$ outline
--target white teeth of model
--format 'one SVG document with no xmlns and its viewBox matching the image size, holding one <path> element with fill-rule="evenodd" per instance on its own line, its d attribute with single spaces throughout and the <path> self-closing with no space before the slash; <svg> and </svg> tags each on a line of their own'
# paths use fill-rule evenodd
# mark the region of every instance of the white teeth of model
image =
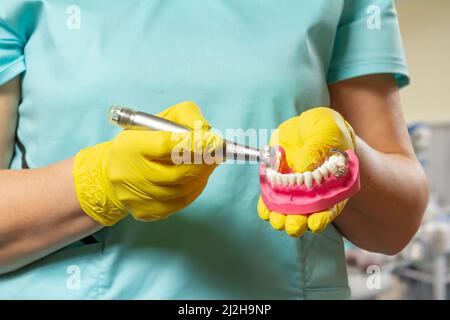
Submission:
<svg viewBox="0 0 450 320">
<path fill-rule="evenodd" d="M 313 183 L 313 176 L 311 172 L 309 171 L 307 171 L 303 173 L 305 184 L 309 190 L 312 187 Z"/>
<path fill-rule="evenodd" d="M 323 177 L 327 177 L 329 173 L 329 172 L 326 166 L 324 165 L 320 166 L 318 169 L 320 172 L 322 176 Z"/>
<path fill-rule="evenodd" d="M 295 175 L 297 185 L 300 186 L 301 186 L 304 180 L 304 177 L 302 173 L 297 173 L 293 174 Z"/>
<path fill-rule="evenodd" d="M 271 170 L 269 170 L 266 172 L 267 176 L 268 180 L 269 180 L 271 185 L 273 186 L 275 183 L 275 173 Z"/>
<path fill-rule="evenodd" d="M 296 181 L 296 179 L 295 174 L 292 174 L 292 173 L 288 175 L 289 184 L 292 186 L 294 186 Z"/>
<path fill-rule="evenodd" d="M 282 184 L 283 186 L 287 186 L 289 182 L 288 175 L 286 174 L 282 174 L 281 176 L 282 180 Z"/>
<path fill-rule="evenodd" d="M 330 172 L 334 174 L 337 170 L 337 166 L 331 161 L 326 161 L 325 164 L 327 168 Z"/>
<path fill-rule="evenodd" d="M 277 185 L 281 185 L 282 183 L 282 174 L 278 172 L 275 175 L 275 181 Z"/>
<path fill-rule="evenodd" d="M 314 180 L 317 184 L 321 184 L 322 179 L 322 175 L 319 169 L 317 169 L 312 172 L 312 173 Z"/>
</svg>

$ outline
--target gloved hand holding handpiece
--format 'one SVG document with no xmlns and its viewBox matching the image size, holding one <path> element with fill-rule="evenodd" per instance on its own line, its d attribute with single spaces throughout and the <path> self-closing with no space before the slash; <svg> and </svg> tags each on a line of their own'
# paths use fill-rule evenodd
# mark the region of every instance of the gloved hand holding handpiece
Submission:
<svg viewBox="0 0 450 320">
<path fill-rule="evenodd" d="M 138 220 L 151 221 L 163 219 L 187 206 L 197 198 L 206 186 L 209 176 L 218 164 L 202 162 L 198 163 L 174 164 L 172 160 L 172 152 L 178 145 L 182 144 L 192 152 L 201 153 L 207 149 L 211 152 L 217 147 L 222 145 L 221 138 L 209 132 L 210 126 L 203 116 L 198 106 L 190 102 L 178 104 L 158 114 L 159 117 L 178 123 L 193 130 L 196 122 L 201 124 L 200 132 L 192 131 L 184 133 L 176 133 L 165 131 L 124 130 L 112 140 L 84 149 L 76 155 L 74 165 L 74 176 L 77 195 L 81 207 L 85 213 L 104 226 L 111 226 L 130 213 Z"/>
</svg>

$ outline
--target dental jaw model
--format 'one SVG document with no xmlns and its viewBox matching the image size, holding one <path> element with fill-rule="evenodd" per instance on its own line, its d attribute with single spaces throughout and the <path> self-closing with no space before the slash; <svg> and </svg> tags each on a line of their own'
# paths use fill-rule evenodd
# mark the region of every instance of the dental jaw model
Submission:
<svg viewBox="0 0 450 320">
<path fill-rule="evenodd" d="M 272 211 L 289 215 L 292 214 L 309 214 L 325 210 L 346 199 L 358 192 L 360 187 L 359 176 L 359 162 L 353 150 L 346 150 L 345 152 L 335 149 L 330 150 L 330 154 L 326 161 L 312 171 L 300 172 L 294 172 L 287 164 L 285 153 L 282 147 L 275 145 L 277 157 L 274 165 L 270 167 L 261 162 L 260 168 L 260 176 L 261 196 L 267 208 Z"/>
</svg>

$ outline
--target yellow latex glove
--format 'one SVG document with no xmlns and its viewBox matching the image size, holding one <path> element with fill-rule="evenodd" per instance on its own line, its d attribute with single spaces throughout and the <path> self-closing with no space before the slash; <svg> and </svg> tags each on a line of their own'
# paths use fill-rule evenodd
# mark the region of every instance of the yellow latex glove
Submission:
<svg viewBox="0 0 450 320">
<path fill-rule="evenodd" d="M 196 162 L 189 164 L 184 163 L 176 165 L 172 160 L 172 151 L 176 148 L 186 150 L 189 156 L 194 153 L 197 155 L 206 150 L 214 150 L 223 144 L 222 140 L 217 136 L 207 131 L 210 127 L 197 105 L 191 102 L 186 102 L 175 105 L 157 115 L 193 129 L 202 128 L 194 132 L 179 134 L 157 131 L 124 130 L 112 140 L 81 150 L 75 157 L 73 173 L 78 200 L 83 211 L 102 225 L 110 226 L 126 216 L 130 212 L 137 220 L 150 221 L 162 219 L 187 206 L 197 198 L 206 186 L 209 176 L 217 165 Z"/>
<path fill-rule="evenodd" d="M 304 112 L 298 116 L 288 120 L 281 124 L 277 130 L 271 135 L 270 145 L 278 144 L 285 150 L 287 163 L 296 172 L 312 171 L 318 166 L 324 162 L 330 149 L 335 148 L 343 150 L 354 149 L 355 143 L 355 134 L 353 129 L 338 112 L 326 107 L 318 107 Z M 297 237 L 301 236 L 307 229 L 315 233 L 321 231 L 341 213 L 348 199 L 337 204 L 333 207 L 327 210 L 306 215 L 286 215 L 281 212 L 273 212 L 267 209 L 261 197 L 258 202 L 258 213 L 261 218 L 269 221 L 274 229 L 279 230 L 285 230 L 290 236 Z"/>
</svg>

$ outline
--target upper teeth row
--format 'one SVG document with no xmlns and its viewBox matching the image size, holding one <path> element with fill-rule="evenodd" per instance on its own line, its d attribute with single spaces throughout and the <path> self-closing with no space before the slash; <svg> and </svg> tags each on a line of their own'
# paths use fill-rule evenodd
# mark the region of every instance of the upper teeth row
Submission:
<svg viewBox="0 0 450 320">
<path fill-rule="evenodd" d="M 266 175 L 272 186 L 274 185 L 285 186 L 292 186 L 305 184 L 308 189 L 312 187 L 315 180 L 316 184 L 321 184 L 324 177 L 328 177 L 330 172 L 333 174 L 338 175 L 340 171 L 345 168 L 346 160 L 343 155 L 338 154 L 333 155 L 327 160 L 319 167 L 313 171 L 308 171 L 301 173 L 297 173 L 283 174 L 277 171 L 280 165 L 275 166 L 276 170 L 271 168 L 266 168 Z"/>
</svg>

